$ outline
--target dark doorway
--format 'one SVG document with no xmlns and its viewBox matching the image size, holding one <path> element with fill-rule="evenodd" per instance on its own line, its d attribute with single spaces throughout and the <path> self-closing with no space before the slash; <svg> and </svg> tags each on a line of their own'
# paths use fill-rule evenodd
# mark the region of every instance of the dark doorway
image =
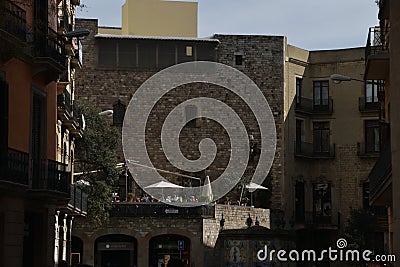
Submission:
<svg viewBox="0 0 400 267">
<path fill-rule="evenodd" d="M 170 266 L 169 262 L 173 263 L 172 267 L 176 266 L 181 267 L 190 267 L 190 239 L 186 237 L 178 235 L 161 235 L 152 238 L 149 243 L 149 266 L 156 267 L 166 266 Z"/>
<path fill-rule="evenodd" d="M 137 263 L 137 242 L 135 238 L 130 236 L 124 235 L 120 235 L 116 234 L 114 235 L 108 235 L 100 237 L 96 240 L 95 245 L 95 266 L 102 267 L 126 267 L 135 266 Z"/>
<path fill-rule="evenodd" d="M 71 260 L 70 258 L 71 265 L 78 264 L 82 263 L 83 257 L 83 241 L 79 237 L 73 236 L 72 235 L 71 242 Z"/>
</svg>

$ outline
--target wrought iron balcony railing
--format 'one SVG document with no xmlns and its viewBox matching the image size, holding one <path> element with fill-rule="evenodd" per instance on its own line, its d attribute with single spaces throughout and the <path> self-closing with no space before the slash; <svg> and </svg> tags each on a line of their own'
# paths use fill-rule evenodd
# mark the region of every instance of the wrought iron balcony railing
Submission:
<svg viewBox="0 0 400 267">
<path fill-rule="evenodd" d="M 37 26 L 34 28 L 33 39 L 34 46 L 33 55 L 37 58 L 49 58 L 51 59 L 63 67 L 65 66 L 66 59 L 65 46 L 65 41 L 63 37 L 56 32 L 50 28 L 47 27 L 45 28 Z"/>
<path fill-rule="evenodd" d="M 388 28 L 382 28 L 378 26 L 374 27 L 370 27 L 369 30 L 366 47 L 365 53 L 366 53 L 365 59 L 367 60 L 371 56 L 387 53 L 388 52 L 389 42 L 389 37 L 390 29 Z"/>
<path fill-rule="evenodd" d="M 365 97 L 359 97 L 359 111 L 362 113 L 378 113 L 380 109 L 380 104 L 381 103 L 377 102 L 368 101 L 369 99 Z"/>
<path fill-rule="evenodd" d="M 0 180 L 11 182 L 28 186 L 29 184 L 29 154 L 24 152 L 19 151 L 14 149 L 8 148 L 6 155 L 1 159 L 0 166 Z"/>
<path fill-rule="evenodd" d="M 27 27 L 26 26 L 26 11 L 21 8 L 17 5 L 8 0 L 0 1 L 0 29 L 3 30 L 19 39 L 21 41 L 25 42 L 26 40 Z"/>
<path fill-rule="evenodd" d="M 374 198 L 377 193 L 389 182 L 390 182 L 392 170 L 391 155 L 391 146 L 389 141 L 382 150 L 379 158 L 375 164 L 368 177 L 370 182 L 370 200 Z"/>
<path fill-rule="evenodd" d="M 68 207 L 74 210 L 78 213 L 84 215 L 88 214 L 87 213 L 87 198 L 88 198 L 87 194 L 82 191 L 77 185 L 71 183 L 70 188 L 70 200 L 68 204 Z"/>
<path fill-rule="evenodd" d="M 335 156 L 335 144 L 325 144 L 327 145 L 321 144 L 302 142 L 295 142 L 295 156 L 301 157 L 312 158 L 334 158 Z"/>
<path fill-rule="evenodd" d="M 71 177 L 71 173 L 67 171 L 67 165 L 62 163 L 57 162 L 52 160 L 42 160 L 40 167 L 37 171 L 33 171 L 32 176 L 32 189 L 41 190 L 62 192 L 63 193 L 69 193 L 69 188 Z M 32 163 L 35 164 L 35 162 Z"/>
<path fill-rule="evenodd" d="M 305 221 L 304 219 L 305 224 L 332 224 L 332 216 L 324 216 L 318 215 L 314 212 L 305 212 Z"/>
<path fill-rule="evenodd" d="M 128 203 L 113 203 L 112 208 L 109 212 L 111 217 L 134 217 L 138 216 L 151 217 L 191 217 L 195 218 L 210 217 L 215 217 L 215 205 L 207 205 L 192 207 L 178 207 L 169 205 L 162 203 L 152 202 L 148 202 L 132 203 L 126 202 Z"/>
<path fill-rule="evenodd" d="M 300 112 L 311 114 L 332 114 L 333 112 L 333 100 L 330 96 L 328 99 L 322 100 L 322 102 L 321 103 L 317 105 L 315 104 L 313 99 L 311 99 L 303 97 L 299 97 L 294 98 L 299 101 L 296 102 L 295 111 Z"/>
<path fill-rule="evenodd" d="M 57 102 L 58 110 L 67 112 L 69 116 L 72 116 L 72 105 L 71 96 L 68 90 L 64 90 L 63 93 L 57 96 Z"/>
</svg>

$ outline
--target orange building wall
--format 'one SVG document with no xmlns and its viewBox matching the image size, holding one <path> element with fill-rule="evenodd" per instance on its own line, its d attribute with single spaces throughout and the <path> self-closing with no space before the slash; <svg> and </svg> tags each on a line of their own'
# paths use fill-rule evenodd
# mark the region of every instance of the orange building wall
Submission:
<svg viewBox="0 0 400 267">
<path fill-rule="evenodd" d="M 31 66 L 22 61 L 14 58 L 5 64 L 6 73 L 6 77 L 9 87 L 9 110 L 8 131 L 9 147 L 28 153 L 30 149 L 30 129 L 31 87 Z"/>
</svg>

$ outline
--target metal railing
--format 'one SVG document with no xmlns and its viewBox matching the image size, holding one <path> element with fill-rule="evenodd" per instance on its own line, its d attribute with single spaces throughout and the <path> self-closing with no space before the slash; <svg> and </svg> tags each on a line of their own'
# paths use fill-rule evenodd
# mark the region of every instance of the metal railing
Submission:
<svg viewBox="0 0 400 267">
<path fill-rule="evenodd" d="M 73 109 L 72 105 L 71 96 L 68 90 L 65 89 L 63 93 L 57 96 L 57 103 L 58 109 L 65 111 L 70 115 L 72 115 L 72 109 Z"/>
<path fill-rule="evenodd" d="M 132 203 L 126 202 L 128 203 L 113 203 L 112 208 L 109 212 L 111 217 L 135 217 L 139 216 L 148 217 L 191 217 L 195 218 L 210 217 L 215 217 L 215 205 L 207 205 L 191 207 L 180 207 L 164 204 L 165 203 L 145 202 Z"/>
<path fill-rule="evenodd" d="M 377 26 L 373 27 L 370 27 L 369 30 L 366 47 L 365 53 L 366 53 L 365 57 L 366 61 L 371 56 L 389 52 L 388 51 L 389 37 L 390 30 L 391 29 L 387 28 L 382 29 L 381 27 Z"/>
<path fill-rule="evenodd" d="M 335 144 L 331 144 L 327 145 L 328 149 L 324 150 L 320 149 L 320 147 L 313 143 L 301 142 L 295 142 L 295 154 L 296 156 L 312 158 L 334 158 L 335 156 Z"/>
<path fill-rule="evenodd" d="M 369 100 L 365 97 L 359 97 L 359 111 L 363 113 L 364 112 L 379 112 L 380 108 L 380 104 L 381 103 L 377 102 L 366 101 Z"/>
<path fill-rule="evenodd" d="M 5 31 L 10 34 L 16 37 L 20 40 L 24 42 L 26 41 L 26 35 L 27 31 L 26 22 L 26 11 L 21 8 L 17 5 L 8 0 L 4 0 L 0 2 L 0 29 Z"/>
<path fill-rule="evenodd" d="M 0 166 L 0 180 L 6 181 L 29 186 L 29 154 L 24 152 L 19 151 L 14 149 L 8 148 L 6 155 L 1 159 Z"/>
<path fill-rule="evenodd" d="M 296 101 L 295 110 L 299 112 L 302 112 L 312 114 L 332 114 L 333 112 L 333 100 L 330 96 L 328 99 L 322 100 L 322 104 L 316 105 L 315 104 L 313 99 L 306 98 L 304 97 L 296 97 L 295 99 L 299 101 Z"/>
<path fill-rule="evenodd" d="M 370 200 L 388 180 L 391 179 L 392 166 L 391 159 L 391 147 L 390 142 L 386 144 L 386 145 L 382 150 L 379 158 L 372 169 L 368 177 L 370 182 Z"/>
<path fill-rule="evenodd" d="M 71 184 L 70 187 L 70 200 L 68 204 L 68 206 L 74 209 L 83 214 L 87 214 L 87 198 L 88 198 L 87 194 L 82 191 L 77 185 L 73 184 Z"/>
<path fill-rule="evenodd" d="M 55 191 L 65 193 L 69 193 L 69 187 L 71 175 L 67 170 L 67 165 L 51 160 L 42 160 L 40 167 L 37 171 L 33 171 L 32 178 L 32 189 L 43 190 Z M 35 164 L 35 161 L 32 163 Z"/>
<path fill-rule="evenodd" d="M 304 216 L 305 218 L 304 222 L 307 224 L 332 224 L 332 216 L 326 216 L 318 215 L 314 212 L 305 212 Z"/>
<path fill-rule="evenodd" d="M 60 65 L 64 67 L 66 62 L 65 45 L 65 41 L 62 36 L 50 28 L 46 27 L 46 28 L 35 26 L 33 33 L 33 40 L 34 46 L 33 55 L 38 58 L 49 58 L 53 60 Z"/>
</svg>

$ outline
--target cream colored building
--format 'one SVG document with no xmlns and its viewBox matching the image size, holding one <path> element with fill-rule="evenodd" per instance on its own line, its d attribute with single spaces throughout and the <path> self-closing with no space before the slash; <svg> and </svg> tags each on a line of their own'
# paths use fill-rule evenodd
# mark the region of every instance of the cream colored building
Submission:
<svg viewBox="0 0 400 267">
<path fill-rule="evenodd" d="M 165 1 L 157 0 L 126 0 L 126 3 L 122 7 L 122 34 L 127 35 L 152 36 L 163 36 L 186 37 L 197 37 L 198 6 L 198 2 Z"/>
</svg>

